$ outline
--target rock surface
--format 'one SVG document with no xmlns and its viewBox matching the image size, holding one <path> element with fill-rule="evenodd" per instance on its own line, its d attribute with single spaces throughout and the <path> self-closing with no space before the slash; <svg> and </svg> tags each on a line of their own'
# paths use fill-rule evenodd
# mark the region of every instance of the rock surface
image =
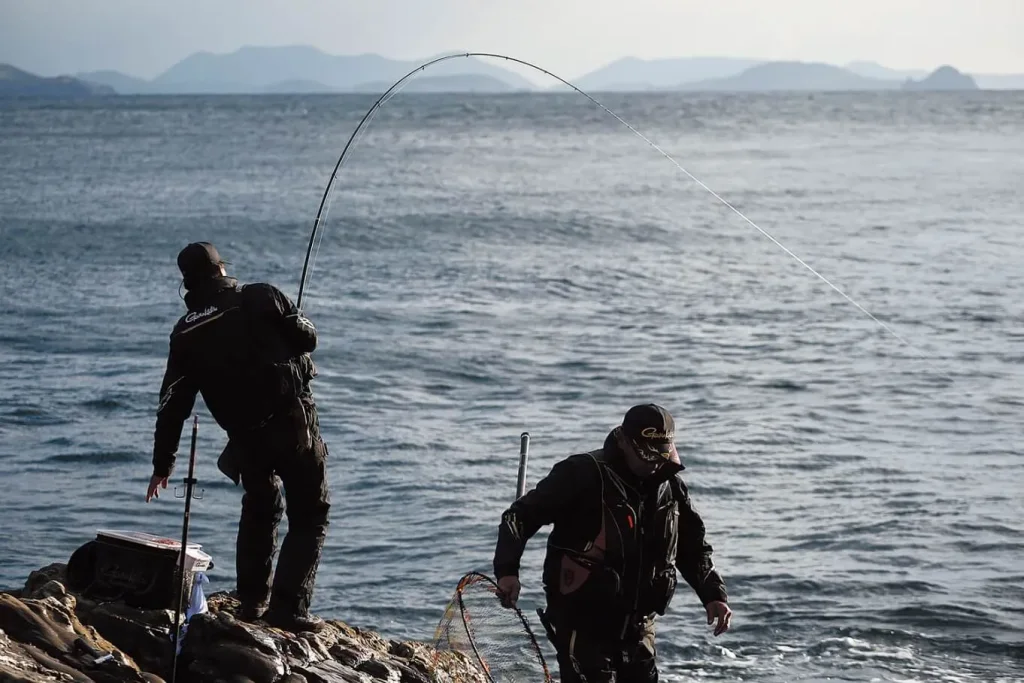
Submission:
<svg viewBox="0 0 1024 683">
<path fill-rule="evenodd" d="M 425 643 L 390 641 L 377 634 L 331 620 L 321 633 L 291 634 L 260 624 L 242 622 L 234 616 L 239 604 L 230 595 L 219 593 L 207 597 L 209 612 L 192 617 L 178 663 L 177 683 L 375 683 L 486 683 L 486 678 L 462 653 L 436 651 Z M 101 603 L 70 593 L 64 586 L 65 565 L 54 564 L 31 573 L 23 590 L 0 592 L 0 682 L 35 683 L 60 681 L 70 683 L 161 683 L 170 679 L 172 611 L 164 610 L 137 610 L 115 602 Z"/>
</svg>

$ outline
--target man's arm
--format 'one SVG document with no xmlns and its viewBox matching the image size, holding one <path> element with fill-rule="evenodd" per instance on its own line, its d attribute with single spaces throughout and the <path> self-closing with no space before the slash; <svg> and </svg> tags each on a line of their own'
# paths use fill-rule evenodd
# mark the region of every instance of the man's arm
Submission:
<svg viewBox="0 0 1024 683">
<path fill-rule="evenodd" d="M 514 502 L 502 515 L 493 562 L 496 580 L 508 576 L 518 576 L 521 558 L 528 540 L 543 526 L 554 522 L 567 510 L 576 504 L 577 495 L 584 484 L 575 458 L 569 458 L 556 464 L 547 476 L 539 481 L 536 487 Z"/>
<path fill-rule="evenodd" d="M 264 283 L 255 283 L 247 286 L 260 294 L 261 304 L 260 308 L 271 317 L 291 350 L 297 355 L 311 353 L 316 349 L 318 340 L 316 330 L 312 322 L 301 313 L 290 299 L 282 292 L 272 285 Z"/>
<path fill-rule="evenodd" d="M 676 566 L 681 575 L 696 593 L 704 606 L 714 602 L 727 602 L 728 598 L 725 583 L 715 568 L 712 557 L 713 549 L 706 539 L 704 522 L 692 505 L 685 483 L 677 475 L 671 484 L 679 506 L 679 536 L 677 550 Z"/>
<path fill-rule="evenodd" d="M 193 409 L 198 391 L 198 387 L 194 380 L 187 375 L 179 354 L 172 341 L 161 387 L 154 438 L 153 465 L 153 477 L 168 478 L 173 470 L 183 426 Z"/>
</svg>

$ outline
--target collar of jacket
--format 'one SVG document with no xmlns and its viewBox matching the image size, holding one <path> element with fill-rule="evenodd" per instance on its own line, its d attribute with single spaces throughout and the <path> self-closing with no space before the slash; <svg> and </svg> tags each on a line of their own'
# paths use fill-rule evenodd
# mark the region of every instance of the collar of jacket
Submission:
<svg viewBox="0 0 1024 683">
<path fill-rule="evenodd" d="M 231 289 L 237 287 L 237 279 L 229 276 L 218 276 L 205 281 L 202 286 L 188 291 L 183 298 L 189 311 L 193 311 L 200 310 L 205 307 L 211 298 L 218 293 L 226 289 Z"/>
</svg>

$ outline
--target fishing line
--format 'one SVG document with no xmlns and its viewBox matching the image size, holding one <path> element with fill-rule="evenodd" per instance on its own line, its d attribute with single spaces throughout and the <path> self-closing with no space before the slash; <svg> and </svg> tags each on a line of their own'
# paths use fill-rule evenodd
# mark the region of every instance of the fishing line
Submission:
<svg viewBox="0 0 1024 683">
<path fill-rule="evenodd" d="M 341 166 L 360 131 L 373 117 L 377 111 L 415 75 L 438 63 L 457 58 L 485 57 L 505 60 L 530 68 L 553 78 L 580 94 L 612 117 L 672 163 L 675 167 L 709 194 L 778 247 L 896 339 L 923 356 L 929 356 L 868 310 L 844 291 L 801 258 L 723 197 L 686 169 L 670 154 L 606 106 L 569 81 L 531 62 L 502 54 L 483 52 L 466 52 L 442 56 L 421 64 L 390 86 L 364 115 L 348 140 L 334 168 L 320 204 L 309 240 L 297 297 L 297 306 L 301 307 L 302 296 L 307 279 L 311 253 L 321 224 L 327 218 L 324 210 Z M 941 375 L 952 382 L 952 377 L 940 371 Z"/>
</svg>

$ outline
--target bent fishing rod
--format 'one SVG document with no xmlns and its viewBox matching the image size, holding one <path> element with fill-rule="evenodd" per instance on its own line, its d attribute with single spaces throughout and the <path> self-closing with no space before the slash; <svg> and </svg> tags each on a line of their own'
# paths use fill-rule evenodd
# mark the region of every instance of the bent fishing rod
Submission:
<svg viewBox="0 0 1024 683">
<path fill-rule="evenodd" d="M 414 76 L 439 63 L 454 59 L 477 57 L 500 59 L 527 67 L 553 78 L 587 99 L 613 118 L 669 161 L 682 173 L 824 283 L 893 337 L 925 358 L 929 356 L 868 310 L 839 287 L 813 267 L 688 170 L 670 154 L 606 106 L 571 82 L 550 71 L 528 61 L 499 53 L 483 52 L 466 52 L 446 55 L 429 60 L 410 71 L 390 86 L 365 113 L 346 143 L 335 165 L 320 202 L 309 239 L 300 281 L 296 306 L 300 309 L 306 281 L 316 263 L 314 254 L 312 267 L 309 261 L 318 235 L 322 238 L 321 224 L 326 217 L 325 210 L 340 169 L 360 131 L 371 121 L 376 112 Z M 952 377 L 946 373 L 936 369 L 946 380 L 953 381 Z"/>
</svg>

